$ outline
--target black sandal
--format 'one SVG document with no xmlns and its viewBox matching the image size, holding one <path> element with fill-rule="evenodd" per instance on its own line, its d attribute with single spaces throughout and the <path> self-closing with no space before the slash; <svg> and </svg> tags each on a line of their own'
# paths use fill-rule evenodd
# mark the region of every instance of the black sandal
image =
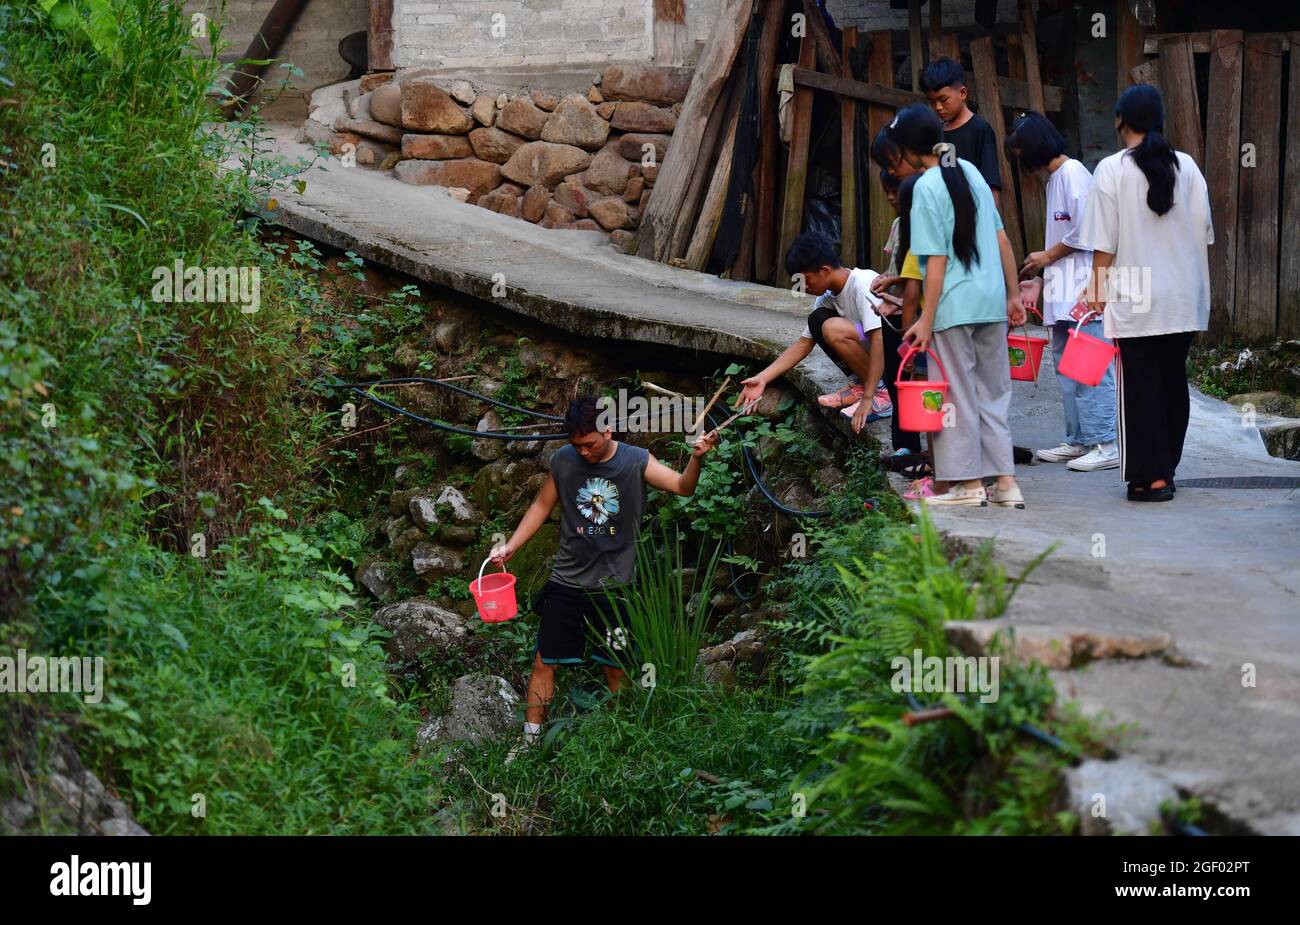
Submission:
<svg viewBox="0 0 1300 925">
<path fill-rule="evenodd" d="M 1168 484 L 1157 489 L 1151 487 L 1151 483 L 1129 483 L 1127 490 L 1127 500 L 1137 502 L 1164 502 L 1172 500 L 1174 496 L 1174 492 Z"/>
</svg>

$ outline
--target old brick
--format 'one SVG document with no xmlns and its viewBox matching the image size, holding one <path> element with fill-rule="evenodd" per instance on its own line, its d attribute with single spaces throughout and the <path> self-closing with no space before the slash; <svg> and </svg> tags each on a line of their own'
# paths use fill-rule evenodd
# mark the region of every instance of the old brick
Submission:
<svg viewBox="0 0 1300 925">
<path fill-rule="evenodd" d="M 417 131 L 441 134 L 466 134 L 473 126 L 473 121 L 463 108 L 444 90 L 428 79 L 414 78 L 401 83 L 401 107 L 403 127 Z"/>
<path fill-rule="evenodd" d="M 395 174 L 399 180 L 414 185 L 434 185 L 452 188 L 462 187 L 470 191 L 469 201 L 474 201 L 480 196 L 496 188 L 501 182 L 501 172 L 498 165 L 474 158 L 467 158 L 445 161 L 405 160 L 396 165 Z"/>
<path fill-rule="evenodd" d="M 507 132 L 496 126 L 491 127 L 478 128 L 470 132 L 469 141 L 477 158 L 495 163 L 504 164 L 525 143 L 523 139 Z"/>
<path fill-rule="evenodd" d="M 475 153 L 468 139 L 461 135 L 439 135 L 405 134 L 401 140 L 401 149 L 404 157 L 422 159 L 441 160 L 472 157 Z"/>
<path fill-rule="evenodd" d="M 538 184 L 553 188 L 567 176 L 585 170 L 591 162 L 591 155 L 577 147 L 541 141 L 535 141 L 521 146 L 511 157 L 501 169 L 502 174 L 509 179 L 527 186 Z"/>
<path fill-rule="evenodd" d="M 601 75 L 600 90 L 606 100 L 642 100 L 665 105 L 683 101 L 689 89 L 692 73 L 692 68 L 634 64 L 630 65 L 609 65 Z"/>
<path fill-rule="evenodd" d="M 658 107 L 639 101 L 619 102 L 609 123 L 616 129 L 627 132 L 643 133 L 670 134 L 676 128 L 677 117 L 671 110 Z"/>
<path fill-rule="evenodd" d="M 506 103 L 499 112 L 496 123 L 497 127 L 530 140 L 535 140 L 540 138 L 548 118 L 548 114 L 537 108 L 529 98 L 521 96 Z"/>
</svg>

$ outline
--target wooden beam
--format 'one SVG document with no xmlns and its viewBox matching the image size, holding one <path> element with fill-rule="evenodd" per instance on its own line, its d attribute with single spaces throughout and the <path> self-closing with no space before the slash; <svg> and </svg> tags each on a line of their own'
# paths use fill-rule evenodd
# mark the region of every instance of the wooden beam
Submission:
<svg viewBox="0 0 1300 925">
<path fill-rule="evenodd" d="M 368 71 L 389 71 L 394 69 L 393 58 L 393 0 L 369 0 L 369 10 L 367 36 L 368 44 Z"/>
<path fill-rule="evenodd" d="M 775 218 L 777 193 L 778 151 L 780 146 L 777 107 L 775 96 L 775 67 L 777 47 L 783 32 L 785 7 L 784 0 L 769 0 L 764 11 L 764 22 L 757 55 L 760 124 L 759 131 L 759 158 L 756 183 L 754 254 L 754 280 L 771 282 L 776 265 L 775 252 L 779 244 L 778 227 Z"/>
<path fill-rule="evenodd" d="M 685 256 L 686 267 L 696 270 L 703 270 L 712 251 L 715 242 L 730 181 L 732 164 L 739 119 L 740 105 L 735 105 L 729 115 L 725 139 L 719 151 L 709 187 L 700 210 L 699 219 Z M 736 93 L 737 102 L 744 93 Z"/>
<path fill-rule="evenodd" d="M 656 187 L 638 229 L 635 252 L 641 256 L 661 261 L 665 260 L 682 202 L 683 195 L 697 169 L 701 141 L 711 113 L 729 75 L 749 24 L 751 7 L 750 0 L 722 0 L 723 5 L 696 68 L 656 182 Z"/>
<path fill-rule="evenodd" d="M 1300 247 L 1295 246 L 1300 242 L 1300 55 L 1294 54 L 1290 56 L 1287 125 L 1286 137 L 1288 141 L 1283 185 L 1282 241 L 1289 243 L 1282 249 L 1279 279 L 1279 294 L 1277 336 L 1284 340 L 1300 338 Z M 1300 32 L 1290 34 L 1290 45 L 1294 48 L 1300 40 Z"/>
<path fill-rule="evenodd" d="M 1024 260 L 1024 241 L 1019 214 L 1015 182 L 1005 150 L 1004 141 L 1006 133 L 1005 120 L 996 77 L 996 62 L 990 37 L 985 36 L 971 41 L 972 64 L 975 70 L 977 84 L 984 89 L 980 110 L 982 115 L 991 125 L 994 131 L 1000 171 L 1003 185 L 1000 193 L 1001 211 L 1004 226 L 1018 264 Z"/>
<path fill-rule="evenodd" d="M 1028 93 L 1028 108 L 1046 114 L 1046 106 L 1039 62 L 1035 19 L 1030 3 L 1026 0 L 1019 0 L 1019 17 L 1022 34 L 1022 49 L 1024 60 L 1025 79 Z"/>
<path fill-rule="evenodd" d="M 931 62 L 939 57 L 947 56 L 942 26 L 942 0 L 929 0 L 929 54 Z"/>
<path fill-rule="evenodd" d="M 870 185 L 868 191 L 869 227 L 868 256 L 873 261 L 881 256 L 894 217 L 894 213 L 883 192 L 880 182 L 880 167 L 868 157 Z M 867 38 L 870 48 L 870 55 L 867 66 L 867 77 L 878 86 L 892 87 L 894 76 L 894 66 L 892 48 L 892 33 L 888 31 L 871 31 Z M 892 120 L 893 110 L 884 105 L 874 104 L 868 106 L 868 131 L 871 139 Z M 869 152 L 862 152 L 865 158 Z"/>
<path fill-rule="evenodd" d="M 245 111 L 270 62 L 277 57 L 280 47 L 293 28 L 308 0 L 276 0 L 250 42 L 242 58 L 227 83 L 228 97 L 221 105 L 222 111 L 228 116 L 238 116 Z"/>
<path fill-rule="evenodd" d="M 1239 212 L 1234 320 L 1234 338 L 1255 341 L 1272 338 L 1277 332 L 1278 207 L 1282 73 L 1281 44 L 1278 39 L 1258 39 L 1251 37 L 1244 42 L 1241 143 L 1254 145 L 1254 166 L 1242 166 L 1239 172 Z"/>
<path fill-rule="evenodd" d="M 1220 33 L 1222 43 L 1210 57 L 1207 109 L 1207 123 L 1217 128 L 1206 140 L 1205 171 L 1216 241 L 1209 249 L 1211 304 L 1208 338 L 1218 343 L 1231 338 L 1236 282 L 1239 167 L 1241 156 L 1242 51 L 1240 30 L 1225 30 Z M 1299 114 L 1300 107 L 1292 107 Z"/>
<path fill-rule="evenodd" d="M 816 59 L 821 71 L 826 74 L 831 75 L 841 74 L 841 66 L 839 56 L 835 49 L 824 20 L 814 0 L 801 0 L 809 34 L 813 37 L 816 48 Z"/>
<path fill-rule="evenodd" d="M 1134 16 L 1128 0 L 1114 0 L 1116 13 L 1117 85 L 1117 95 L 1130 85 L 1130 73 L 1133 68 L 1143 63 L 1145 29 Z"/>
<path fill-rule="evenodd" d="M 1159 76 L 1159 59 L 1152 59 L 1138 65 L 1130 70 L 1130 81 L 1131 85 L 1145 84 L 1153 86 L 1159 89 L 1160 85 Z"/>
<path fill-rule="evenodd" d="M 832 92 L 841 96 L 845 96 L 898 109 L 917 102 L 925 103 L 927 99 L 923 94 L 897 89 L 880 82 L 872 82 L 866 83 L 822 74 L 816 71 L 796 66 L 793 70 L 794 85 Z"/>
<path fill-rule="evenodd" d="M 920 74 L 924 66 L 921 15 L 921 0 L 909 0 L 909 39 L 910 55 L 911 89 L 915 92 L 920 92 Z"/>
<path fill-rule="evenodd" d="M 846 267 L 858 266 L 857 207 L 857 163 L 855 144 L 858 104 L 852 97 L 841 97 L 841 260 Z M 842 32 L 843 56 L 841 66 L 841 77 L 852 80 L 851 55 L 857 46 L 858 32 L 856 27 L 847 27 Z"/>
<path fill-rule="evenodd" d="M 1020 109 L 1034 108 L 1032 104 L 1033 97 L 1026 81 L 1013 77 L 998 77 L 999 92 L 1002 103 L 1008 107 Z M 1059 112 L 1063 107 L 1063 90 L 1053 85 L 1045 85 L 1040 82 L 1039 87 L 1042 94 L 1042 112 Z M 975 82 L 973 72 L 965 72 L 969 92 L 967 98 L 978 104 L 978 94 L 974 87 Z"/>
<path fill-rule="evenodd" d="M 706 193 L 719 146 L 739 104 L 742 91 L 734 75 L 729 80 L 711 115 L 700 145 L 695 171 L 690 180 L 679 210 L 665 259 L 684 258 L 691 241 L 702 201 Z"/>
<path fill-rule="evenodd" d="M 794 239 L 802 231 L 813 103 L 813 94 L 811 88 L 797 86 L 791 105 L 791 135 L 779 248 L 776 258 L 779 266 L 783 264 L 784 257 Z M 815 40 L 810 36 L 804 36 L 800 42 L 799 65 L 808 69 L 815 59 Z M 778 270 L 778 276 L 785 275 Z"/>
<path fill-rule="evenodd" d="M 1183 37 L 1190 39 L 1193 53 L 1209 53 L 1218 47 L 1212 32 L 1198 32 L 1196 33 L 1152 33 L 1145 36 L 1143 43 L 1143 52 L 1148 55 L 1159 54 L 1159 42 L 1170 38 Z M 1277 39 L 1283 51 L 1288 51 L 1295 40 L 1297 33 L 1264 32 L 1250 32 L 1250 38 Z M 1241 30 L 1217 30 L 1238 32 Z"/>
<path fill-rule="evenodd" d="M 686 0 L 653 0 L 653 59 L 656 64 L 669 65 L 683 65 L 689 46 L 689 40 L 686 21 Z"/>
<path fill-rule="evenodd" d="M 1161 45 L 1160 62 L 1160 80 L 1166 108 L 1165 128 L 1167 136 L 1176 149 L 1184 151 L 1193 157 L 1199 167 L 1204 171 L 1204 151 L 1195 68 L 1190 43 L 1186 37 L 1166 39 Z"/>
<path fill-rule="evenodd" d="M 1027 252 L 1043 250 L 1045 242 L 1045 189 L 1037 178 L 1020 173 L 1018 190 Z M 1006 37 L 1008 65 L 1012 79 L 1025 79 L 1027 70 L 1027 62 L 1024 50 L 1027 38 L 1016 34 L 1011 34 Z M 1012 167 L 1018 170 L 1018 164 Z"/>
</svg>

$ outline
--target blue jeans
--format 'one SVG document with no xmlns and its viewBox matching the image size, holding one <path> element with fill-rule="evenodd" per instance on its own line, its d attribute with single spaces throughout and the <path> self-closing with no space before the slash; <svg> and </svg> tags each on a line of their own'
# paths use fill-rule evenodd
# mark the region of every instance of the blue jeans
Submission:
<svg viewBox="0 0 1300 925">
<path fill-rule="evenodd" d="M 1077 445 L 1091 446 L 1116 440 L 1116 422 L 1117 408 L 1113 361 L 1098 386 L 1093 387 L 1085 386 L 1070 378 L 1057 374 L 1062 394 L 1066 442 Z M 1074 320 L 1056 321 L 1051 328 L 1052 349 L 1058 367 L 1071 330 L 1076 326 Z M 1097 319 L 1082 325 L 1081 331 L 1110 343 L 1104 336 L 1102 320 Z"/>
</svg>

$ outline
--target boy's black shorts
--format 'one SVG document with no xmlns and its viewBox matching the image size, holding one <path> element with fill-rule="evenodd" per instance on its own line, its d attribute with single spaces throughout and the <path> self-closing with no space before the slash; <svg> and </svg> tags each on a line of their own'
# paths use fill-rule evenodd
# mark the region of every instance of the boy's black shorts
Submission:
<svg viewBox="0 0 1300 925">
<path fill-rule="evenodd" d="M 533 601 L 533 610 L 541 617 L 536 650 L 545 664 L 574 664 L 583 662 L 594 636 L 599 638 L 592 655 L 594 661 L 620 668 L 631 650 L 630 629 L 625 604 L 620 600 L 613 604 L 602 590 L 589 591 L 548 580 Z"/>
</svg>

